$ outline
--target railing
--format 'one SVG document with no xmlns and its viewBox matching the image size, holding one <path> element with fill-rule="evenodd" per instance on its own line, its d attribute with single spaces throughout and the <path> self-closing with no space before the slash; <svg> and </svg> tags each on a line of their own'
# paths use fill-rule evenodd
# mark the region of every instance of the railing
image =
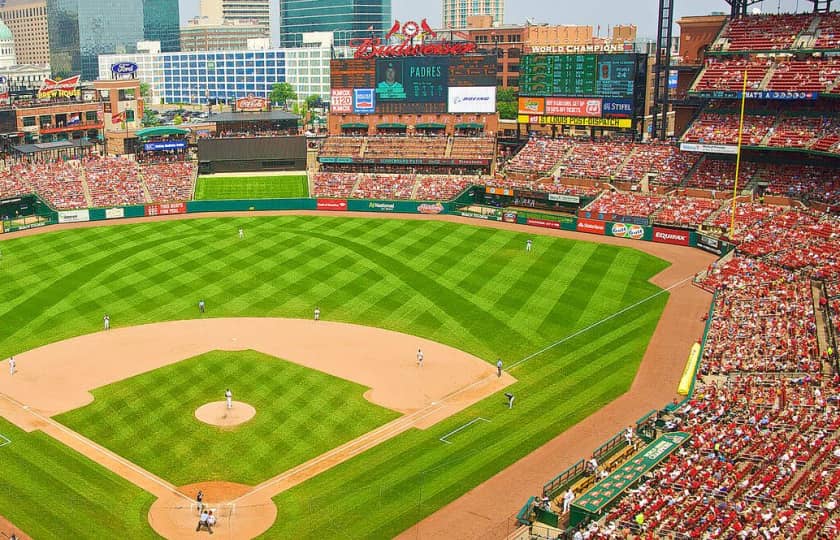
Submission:
<svg viewBox="0 0 840 540">
<path fill-rule="evenodd" d="M 96 122 L 89 122 L 77 123 L 60 126 L 42 126 L 39 130 L 41 134 L 47 134 L 80 130 L 95 129 L 103 129 L 104 125 L 100 120 Z"/>
</svg>

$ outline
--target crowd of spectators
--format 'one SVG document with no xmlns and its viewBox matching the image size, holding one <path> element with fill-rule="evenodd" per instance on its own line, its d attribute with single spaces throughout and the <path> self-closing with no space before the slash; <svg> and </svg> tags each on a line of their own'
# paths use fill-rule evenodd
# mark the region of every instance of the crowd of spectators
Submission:
<svg viewBox="0 0 840 540">
<path fill-rule="evenodd" d="M 594 214 L 605 214 L 609 215 L 616 214 L 623 216 L 648 218 L 664 204 L 665 198 L 661 197 L 638 195 L 628 193 L 616 192 L 606 192 L 584 208 L 584 211 L 591 212 Z"/>
<path fill-rule="evenodd" d="M 191 199 L 196 171 L 195 165 L 188 161 L 174 161 L 167 163 L 158 163 L 142 166 L 140 170 L 143 181 L 147 188 L 153 202 L 167 202 L 186 201 Z"/>
<path fill-rule="evenodd" d="M 711 47 L 711 51 L 773 51 L 784 50 L 792 48 L 798 35 L 805 30 L 812 23 L 814 14 L 807 13 L 797 14 L 775 14 L 742 16 L 731 20 Z"/>
<path fill-rule="evenodd" d="M 717 191 L 724 190 L 730 190 L 734 187 L 736 167 L 735 160 L 720 160 L 706 157 L 695 169 L 685 183 L 686 187 L 698 188 Z M 739 186 L 747 186 L 758 169 L 754 162 L 742 161 L 740 165 L 739 176 Z"/>
<path fill-rule="evenodd" d="M 622 168 L 615 176 L 616 180 L 626 180 L 636 183 L 640 182 L 646 174 L 653 172 L 656 176 L 652 184 L 668 187 L 672 187 L 680 184 L 702 154 L 687 152 L 681 152 L 675 144 L 660 142 L 653 142 L 649 144 L 636 144 L 634 150 Z"/>
<path fill-rule="evenodd" d="M 840 202 L 840 171 L 835 167 L 827 167 L 808 165 L 774 164 L 765 164 L 758 170 L 757 177 L 768 180 L 768 185 L 765 189 L 765 194 L 786 196 L 796 198 L 831 203 Z"/>
<path fill-rule="evenodd" d="M 358 198 L 436 200 L 441 201 L 451 200 L 472 184 L 484 182 L 481 178 L 473 176 L 443 175 L 387 174 L 331 173 L 320 172 L 313 175 L 313 196 L 336 198 Z"/>
<path fill-rule="evenodd" d="M 32 193 L 36 193 L 54 207 L 61 210 L 84 208 L 88 206 L 81 177 L 82 172 L 77 161 L 59 161 L 47 163 L 22 163 L 13 165 L 8 169 L 0 173 L 0 196 L 4 197 Z"/>
<path fill-rule="evenodd" d="M 717 200 L 713 199 L 686 197 L 668 197 L 653 216 L 654 223 L 672 226 L 694 228 L 702 224 L 717 210 L 721 207 L 721 202 Z"/>
<path fill-rule="evenodd" d="M 530 139 L 522 149 L 506 163 L 506 171 L 531 175 L 543 176 L 550 172 L 573 146 L 573 140 L 565 138 L 556 139 L 540 138 L 535 137 Z"/>
<path fill-rule="evenodd" d="M 567 177 L 596 178 L 613 178 L 634 149 L 634 144 L 619 140 L 611 140 L 609 141 L 583 141 L 575 144 L 573 151 L 567 155 L 558 168 L 557 174 Z"/>
<path fill-rule="evenodd" d="M 683 142 L 693 143 L 725 145 L 737 145 L 739 129 L 739 114 L 722 112 L 703 112 L 691 125 L 682 137 Z M 770 132 L 777 119 L 777 115 L 771 114 L 750 113 L 744 115 L 742 142 L 743 146 L 757 146 L 761 145 Z"/>
<path fill-rule="evenodd" d="M 139 177 L 139 166 L 135 161 L 122 157 L 100 156 L 93 156 L 82 159 L 81 165 L 90 193 L 93 207 L 120 206 L 142 204 L 147 202 L 143 187 Z"/>
</svg>

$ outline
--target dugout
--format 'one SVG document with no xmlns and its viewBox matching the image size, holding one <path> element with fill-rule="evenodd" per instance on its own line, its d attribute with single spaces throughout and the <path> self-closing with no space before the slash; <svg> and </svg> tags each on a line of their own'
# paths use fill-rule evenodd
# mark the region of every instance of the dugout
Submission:
<svg viewBox="0 0 840 540">
<path fill-rule="evenodd" d="M 297 171 L 306 170 L 307 149 L 306 138 L 302 136 L 279 136 L 275 137 L 211 138 L 199 139 L 198 146 L 199 174 L 206 174 L 232 172 L 282 171 Z"/>
<path fill-rule="evenodd" d="M 22 196 L 0 199 L 0 233 L 30 228 L 45 225 L 55 221 L 54 212 L 37 195 L 22 195 Z"/>
</svg>

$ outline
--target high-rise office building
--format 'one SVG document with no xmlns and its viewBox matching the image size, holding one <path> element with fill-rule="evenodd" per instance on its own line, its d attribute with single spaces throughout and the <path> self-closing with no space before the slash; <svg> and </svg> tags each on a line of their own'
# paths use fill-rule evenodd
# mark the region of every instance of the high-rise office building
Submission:
<svg viewBox="0 0 840 540">
<path fill-rule="evenodd" d="M 381 37 L 391 27 L 391 0 L 280 0 L 280 39 L 284 46 L 301 46 L 303 32 L 334 32 L 335 44 L 339 46 L 347 45 L 351 39 L 368 37 L 372 35 Z"/>
<path fill-rule="evenodd" d="M 46 5 L 46 0 L 0 0 L 0 18 L 8 27 L 14 36 L 16 57 L 17 64 L 49 64 L 49 46 L 47 26 Z"/>
<path fill-rule="evenodd" d="M 207 24 L 221 24 L 225 23 L 242 24 L 255 24 L 263 27 L 267 37 L 270 27 L 270 13 L 269 0 L 201 0 L 199 5 L 200 15 L 202 19 L 206 18 Z"/>
<path fill-rule="evenodd" d="M 179 49 L 179 20 L 178 0 L 47 0 L 47 17 L 50 47 L 50 63 L 53 76 L 62 77 L 80 72 L 84 80 L 96 79 L 98 72 L 97 56 L 101 54 L 128 53 L 136 51 L 137 43 L 149 37 L 161 42 L 161 50 L 166 42 L 170 48 Z"/>
<path fill-rule="evenodd" d="M 160 41 L 162 52 L 176 52 L 180 50 L 180 23 L 179 2 L 175 0 L 143 0 L 144 22 L 144 38 L 148 41 Z"/>
<path fill-rule="evenodd" d="M 480 15 L 487 15 L 491 16 L 494 25 L 504 25 L 504 0 L 443 0 L 443 27 L 458 29 L 467 27 L 467 18 L 471 16 Z"/>
</svg>

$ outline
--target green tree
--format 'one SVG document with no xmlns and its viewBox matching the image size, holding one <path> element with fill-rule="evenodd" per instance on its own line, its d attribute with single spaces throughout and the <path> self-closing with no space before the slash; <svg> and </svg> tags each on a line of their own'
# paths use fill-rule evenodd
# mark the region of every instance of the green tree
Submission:
<svg viewBox="0 0 840 540">
<path fill-rule="evenodd" d="M 275 83 L 272 88 L 269 98 L 272 103 L 279 104 L 286 108 L 289 101 L 293 101 L 297 99 L 297 95 L 290 83 L 286 82 Z"/>
<path fill-rule="evenodd" d="M 181 115 L 175 115 L 173 119 L 173 124 L 175 125 L 179 125 L 183 123 L 183 119 Z"/>
<path fill-rule="evenodd" d="M 149 98 L 150 90 L 150 86 L 148 83 L 142 82 L 140 84 L 140 95 L 145 99 Z"/>
<path fill-rule="evenodd" d="M 319 95 L 314 95 L 314 94 L 306 97 L 305 101 L 308 109 L 313 109 L 319 106 L 321 102 L 321 99 Z"/>
<path fill-rule="evenodd" d="M 512 89 L 499 87 L 497 90 L 497 110 L 501 119 L 516 119 L 517 111 L 518 107 L 517 102 L 517 97 L 515 93 Z"/>
<path fill-rule="evenodd" d="M 142 123 L 144 127 L 152 127 L 156 126 L 160 124 L 160 120 L 158 114 L 155 110 L 149 109 L 144 109 Z"/>
</svg>

